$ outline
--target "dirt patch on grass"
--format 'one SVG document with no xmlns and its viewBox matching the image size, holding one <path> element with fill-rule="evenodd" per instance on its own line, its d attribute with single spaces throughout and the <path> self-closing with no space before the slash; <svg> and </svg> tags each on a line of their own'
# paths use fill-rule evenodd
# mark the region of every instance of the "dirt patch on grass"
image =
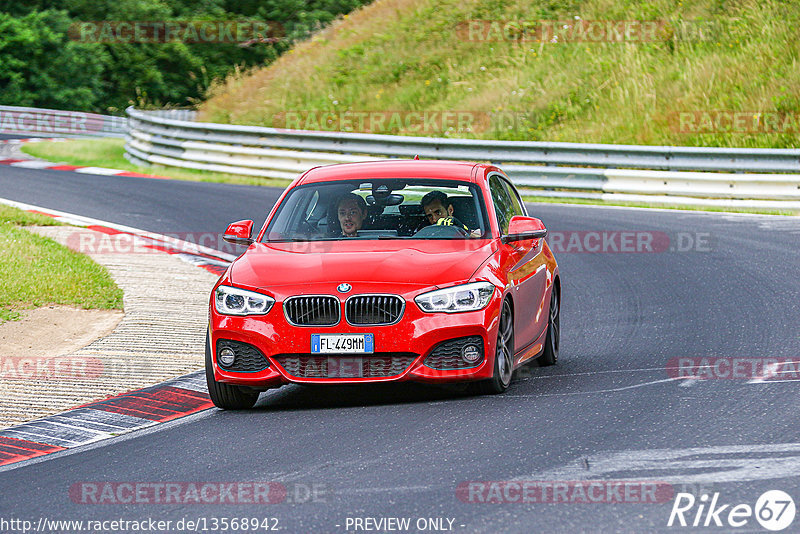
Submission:
<svg viewBox="0 0 800 534">
<path fill-rule="evenodd" d="M 53 357 L 68 354 L 82 348 L 112 332 L 124 316 L 121 310 L 87 310 L 61 306 L 46 306 L 36 309 L 23 311 L 23 317 L 18 321 L 10 321 L 0 324 L 0 357 Z"/>
</svg>

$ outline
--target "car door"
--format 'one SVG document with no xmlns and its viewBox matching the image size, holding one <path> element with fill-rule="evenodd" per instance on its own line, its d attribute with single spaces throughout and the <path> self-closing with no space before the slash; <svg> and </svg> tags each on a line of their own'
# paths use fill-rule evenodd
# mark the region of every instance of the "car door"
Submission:
<svg viewBox="0 0 800 534">
<path fill-rule="evenodd" d="M 512 287 L 511 292 L 514 302 L 515 352 L 519 352 L 535 341 L 547 325 L 547 314 L 544 308 L 544 296 L 546 284 L 546 261 L 541 252 L 541 238 L 507 243 L 502 245 L 506 258 L 506 271 L 508 275 L 508 282 Z M 507 235 L 510 218 L 516 215 L 526 216 L 527 213 L 514 187 L 500 173 L 489 176 L 489 186 L 501 234 Z"/>
</svg>

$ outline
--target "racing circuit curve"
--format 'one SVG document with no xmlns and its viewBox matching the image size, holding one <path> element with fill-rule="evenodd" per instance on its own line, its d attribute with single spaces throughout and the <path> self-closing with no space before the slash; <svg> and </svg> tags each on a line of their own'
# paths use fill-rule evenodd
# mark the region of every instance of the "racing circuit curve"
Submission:
<svg viewBox="0 0 800 534">
<path fill-rule="evenodd" d="M 163 519 L 238 517 L 274 518 L 284 531 L 344 532 L 352 518 L 431 518 L 457 532 L 665 531 L 671 508 L 667 501 L 594 504 L 486 503 L 457 491 L 463 484 L 477 481 L 664 480 L 675 492 L 703 483 L 728 502 L 754 502 L 766 489 L 794 490 L 800 481 L 800 417 L 796 408 L 797 383 L 793 375 L 723 379 L 712 374 L 702 381 L 675 374 L 676 358 L 800 358 L 800 317 L 795 310 L 800 287 L 800 265 L 796 254 L 800 228 L 799 218 L 531 204 L 527 209 L 563 240 L 558 256 L 563 283 L 561 352 L 558 365 L 522 373 L 503 396 L 484 397 L 418 385 L 303 387 L 292 385 L 263 394 L 254 410 L 245 413 L 208 410 L 175 422 L 3 469 L 0 473 L 0 510 L 26 514 L 23 519 Z M 79 174 L 5 167 L 0 170 L 0 197 L 162 233 L 221 233 L 230 221 L 253 218 L 259 226 L 280 192 L 270 188 Z M 283 501 L 272 504 L 123 503 L 99 505 L 70 498 L 71 487 L 95 482 L 264 482 L 278 484 L 286 491 Z M 646 233 L 665 246 L 652 250 L 622 251 L 621 232 Z"/>
</svg>

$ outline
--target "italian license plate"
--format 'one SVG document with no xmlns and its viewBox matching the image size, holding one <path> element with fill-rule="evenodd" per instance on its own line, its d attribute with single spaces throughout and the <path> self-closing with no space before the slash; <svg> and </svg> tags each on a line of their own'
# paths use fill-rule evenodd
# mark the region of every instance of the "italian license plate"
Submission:
<svg viewBox="0 0 800 534">
<path fill-rule="evenodd" d="M 311 354 L 366 354 L 374 352 L 374 338 L 373 334 L 312 334 L 311 339 Z"/>
</svg>

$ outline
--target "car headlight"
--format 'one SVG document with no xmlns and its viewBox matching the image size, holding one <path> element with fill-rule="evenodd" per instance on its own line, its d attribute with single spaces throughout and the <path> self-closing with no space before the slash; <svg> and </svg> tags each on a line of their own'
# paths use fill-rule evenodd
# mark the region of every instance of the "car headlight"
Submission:
<svg viewBox="0 0 800 534">
<path fill-rule="evenodd" d="M 222 285 L 216 289 L 215 296 L 215 308 L 218 313 L 228 315 L 249 315 L 266 314 L 274 304 L 275 300 L 269 296 L 255 292 Z"/>
<path fill-rule="evenodd" d="M 454 313 L 479 310 L 487 306 L 493 294 L 495 286 L 489 282 L 476 282 L 433 291 L 419 295 L 414 300 L 422 311 L 431 313 L 438 312 Z"/>
</svg>

